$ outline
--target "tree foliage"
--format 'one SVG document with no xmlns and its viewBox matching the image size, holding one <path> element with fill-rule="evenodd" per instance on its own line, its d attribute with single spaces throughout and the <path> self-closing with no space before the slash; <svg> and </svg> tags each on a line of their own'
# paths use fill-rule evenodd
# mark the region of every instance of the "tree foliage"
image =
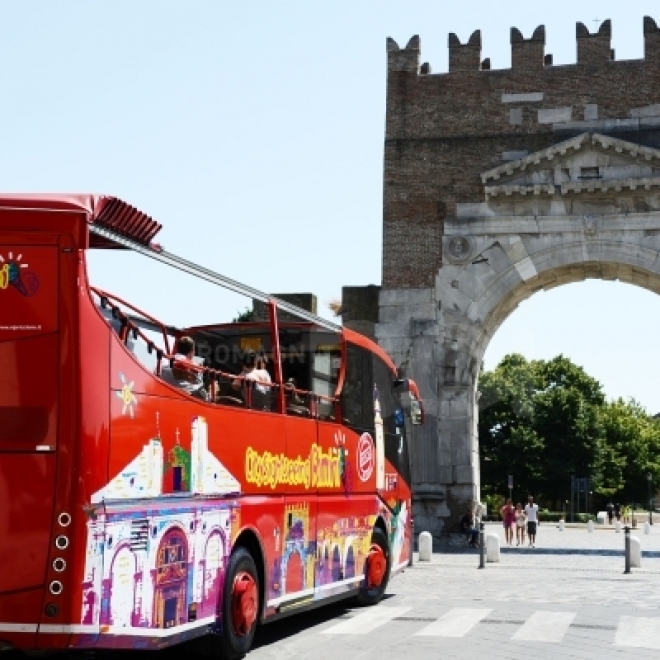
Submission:
<svg viewBox="0 0 660 660">
<path fill-rule="evenodd" d="M 648 415 L 638 403 L 621 401 L 607 402 L 599 382 L 562 355 L 548 361 L 529 361 L 517 353 L 505 357 L 493 371 L 482 373 L 479 386 L 481 394 L 479 428 L 482 488 L 485 495 L 507 492 L 507 475 L 514 475 L 514 489 L 522 500 L 529 492 L 552 507 L 569 497 L 571 475 L 591 477 L 592 492 L 604 498 L 615 497 L 623 501 L 648 502 L 648 473 L 656 485 L 660 476 L 660 423 Z"/>
<path fill-rule="evenodd" d="M 234 323 L 250 322 L 254 320 L 254 311 L 250 307 L 246 307 L 243 311 L 237 313 L 237 315 L 233 318 L 231 322 Z"/>
</svg>

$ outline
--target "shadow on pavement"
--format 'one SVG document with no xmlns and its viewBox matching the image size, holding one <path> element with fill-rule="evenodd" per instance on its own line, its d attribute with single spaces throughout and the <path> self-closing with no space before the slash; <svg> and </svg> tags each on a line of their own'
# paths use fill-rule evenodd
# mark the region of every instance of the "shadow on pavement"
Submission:
<svg viewBox="0 0 660 660">
<path fill-rule="evenodd" d="M 296 614 L 262 626 L 258 629 L 253 648 L 257 648 L 281 641 L 291 636 L 329 621 L 340 620 L 348 615 L 356 608 L 361 609 L 351 599 L 346 601 L 325 605 L 310 611 Z M 381 602 L 393 597 L 395 594 L 385 594 Z"/>
<path fill-rule="evenodd" d="M 357 606 L 351 599 L 318 607 L 310 611 L 297 613 L 277 621 L 260 626 L 254 640 L 253 649 L 276 643 L 301 632 L 327 622 L 335 620 L 339 621 L 351 613 Z M 119 658 L 126 660 L 131 657 L 143 660 L 172 660 L 180 658 L 182 654 L 193 659 L 195 655 L 188 642 L 158 650 L 149 651 L 141 650 L 97 650 L 92 653 L 83 651 L 64 651 L 45 655 L 39 657 L 50 660 L 115 660 Z M 0 654 L 0 660 L 29 660 L 28 656 L 19 651 L 8 651 Z M 392 598 L 395 594 L 384 594 L 382 601 Z"/>
</svg>

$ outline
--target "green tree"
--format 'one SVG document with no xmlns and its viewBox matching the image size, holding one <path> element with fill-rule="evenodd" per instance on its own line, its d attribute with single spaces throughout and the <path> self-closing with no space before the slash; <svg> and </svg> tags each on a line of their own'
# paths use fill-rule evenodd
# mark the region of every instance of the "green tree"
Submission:
<svg viewBox="0 0 660 660">
<path fill-rule="evenodd" d="M 604 435 L 600 412 L 606 401 L 600 383 L 568 359 L 561 355 L 551 360 L 537 363 L 540 388 L 534 395 L 533 429 L 544 442 L 544 449 L 542 457 L 542 476 L 540 489 L 544 496 L 552 501 L 563 500 L 566 496 L 571 475 L 594 477 L 594 468 Z"/>
<path fill-rule="evenodd" d="M 479 384 L 480 396 L 479 438 L 480 442 L 482 491 L 488 495 L 507 492 L 507 474 L 514 474 L 516 492 L 524 491 L 537 492 L 542 476 L 541 463 L 544 446 L 543 439 L 538 436 L 533 428 L 534 396 L 538 388 L 538 365 L 534 362 L 528 362 L 522 355 L 513 354 L 505 357 L 495 370 L 482 373 Z"/>
<path fill-rule="evenodd" d="M 254 311 L 247 306 L 243 311 L 238 313 L 232 320 L 232 323 L 250 322 L 254 320 Z"/>
<path fill-rule="evenodd" d="M 485 493 L 506 492 L 507 474 L 514 474 L 515 493 L 533 493 L 538 499 L 552 504 L 567 497 L 571 474 L 589 475 L 593 473 L 597 455 L 603 443 L 603 427 L 599 409 L 605 404 L 601 385 L 563 355 L 548 361 L 527 361 L 522 355 L 514 354 L 505 357 L 495 370 L 482 374 L 479 387 L 481 392 L 479 430 L 482 482 Z"/>
<path fill-rule="evenodd" d="M 641 405 L 633 400 L 627 402 L 619 399 L 604 407 L 601 412 L 605 434 L 600 460 L 606 464 L 601 468 L 602 482 L 598 484 L 598 491 L 624 501 L 640 503 L 645 506 L 648 502 L 648 473 L 652 476 L 653 484 L 658 484 L 660 449 L 660 424 L 648 415 Z"/>
</svg>

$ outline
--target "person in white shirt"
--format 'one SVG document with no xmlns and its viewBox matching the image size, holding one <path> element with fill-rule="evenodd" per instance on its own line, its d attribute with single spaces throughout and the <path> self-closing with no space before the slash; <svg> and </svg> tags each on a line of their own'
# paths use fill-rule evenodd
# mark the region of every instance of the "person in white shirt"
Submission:
<svg viewBox="0 0 660 660">
<path fill-rule="evenodd" d="M 249 351 L 243 355 L 242 362 L 242 373 L 234 380 L 232 385 L 234 390 L 245 392 L 245 385 L 246 381 L 257 381 L 256 377 L 254 373 L 256 361 L 256 355 L 253 351 Z"/>
<path fill-rule="evenodd" d="M 257 383 L 255 386 L 256 390 L 264 394 L 270 394 L 272 388 L 268 386 L 272 383 L 270 375 L 266 367 L 267 363 L 265 356 L 258 356 L 256 362 L 256 367 L 252 373 Z M 258 384 L 263 383 L 265 384 Z"/>
<path fill-rule="evenodd" d="M 535 541 L 538 522 L 538 505 L 534 503 L 533 496 L 530 495 L 528 499 L 528 503 L 525 507 L 525 512 L 527 519 L 527 529 L 530 547 L 535 547 Z"/>
<path fill-rule="evenodd" d="M 172 367 L 172 372 L 176 385 L 185 392 L 204 401 L 208 401 L 208 394 L 204 386 L 203 374 L 202 370 L 193 368 L 203 366 L 204 359 L 194 356 L 195 348 L 194 340 L 187 336 L 183 336 L 177 341 L 176 348 L 175 361 Z M 188 363 L 195 366 L 192 368 L 186 368 Z"/>
<path fill-rule="evenodd" d="M 247 404 L 249 400 L 252 408 L 258 410 L 270 410 L 272 403 L 272 389 L 269 385 L 272 381 L 268 372 L 265 368 L 265 358 L 258 357 L 254 351 L 248 351 L 243 357 L 242 361 L 243 367 L 243 372 L 233 381 L 233 388 L 242 392 L 243 401 Z M 248 396 L 248 387 L 252 387 L 251 396 Z"/>
</svg>

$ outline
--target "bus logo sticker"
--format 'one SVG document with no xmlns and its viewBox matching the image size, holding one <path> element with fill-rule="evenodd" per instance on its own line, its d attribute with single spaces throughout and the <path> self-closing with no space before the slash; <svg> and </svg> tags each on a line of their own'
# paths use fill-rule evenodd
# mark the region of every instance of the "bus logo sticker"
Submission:
<svg viewBox="0 0 660 660">
<path fill-rule="evenodd" d="M 363 433 L 359 440 L 357 451 L 358 454 L 357 463 L 358 476 L 362 482 L 367 482 L 372 475 L 374 468 L 375 459 L 374 452 L 373 440 L 369 433 Z"/>
<path fill-rule="evenodd" d="M 7 260 L 0 254 L 0 289 L 7 289 L 10 284 L 13 287 L 22 295 L 28 297 L 34 295 L 39 287 L 39 280 L 35 272 L 28 270 L 28 263 L 21 263 L 23 255 L 19 254 L 14 258 L 13 252 L 9 252 Z"/>
<path fill-rule="evenodd" d="M 119 371 L 119 377 L 122 383 L 121 391 L 116 392 L 116 396 L 123 402 L 122 415 L 125 415 L 127 411 L 132 419 L 134 417 L 134 405 L 137 406 L 137 400 L 132 390 L 134 386 L 134 381 L 127 382 L 123 373 Z"/>
</svg>

